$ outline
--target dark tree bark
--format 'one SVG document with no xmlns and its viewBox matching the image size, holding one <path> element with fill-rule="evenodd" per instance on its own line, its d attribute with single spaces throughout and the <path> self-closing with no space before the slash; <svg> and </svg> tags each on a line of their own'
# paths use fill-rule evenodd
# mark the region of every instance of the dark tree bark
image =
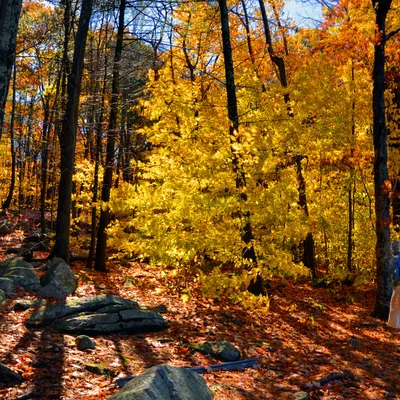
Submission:
<svg viewBox="0 0 400 400">
<path fill-rule="evenodd" d="M 46 227 L 45 224 L 46 197 L 47 183 L 47 175 L 49 148 L 50 119 L 50 97 L 46 95 L 43 100 L 44 110 L 44 116 L 42 132 L 42 148 L 41 181 L 40 206 L 41 212 L 41 232 L 44 236 Z"/>
<path fill-rule="evenodd" d="M 22 0 L 0 0 L 0 139 L 1 136 L 4 118 L 4 109 L 6 104 L 9 82 L 10 84 L 11 71 L 15 58 L 15 48 L 18 29 L 19 16 L 21 12 Z"/>
<path fill-rule="evenodd" d="M 355 173 L 355 169 L 352 163 L 350 167 L 350 179 L 348 191 L 348 232 L 347 255 L 347 268 L 350 273 L 352 273 L 354 269 L 353 262 L 353 253 L 355 246 L 354 238 L 355 218 L 355 194 L 356 190 Z M 352 72 L 351 76 L 353 89 L 352 97 L 351 134 L 351 139 L 350 158 L 352 161 L 354 156 L 355 124 L 355 108 L 356 102 L 355 98 L 354 85 L 355 78 L 354 73 L 354 66 L 352 60 Z"/>
<path fill-rule="evenodd" d="M 392 2 L 392 0 L 371 0 L 375 11 L 376 25 L 381 39 L 375 43 L 374 50 L 373 83 L 373 124 L 374 154 L 374 182 L 375 202 L 376 224 L 376 260 L 377 264 L 376 275 L 377 287 L 375 305 L 373 315 L 378 318 L 385 320 L 388 318 L 390 307 L 390 302 L 393 289 L 392 262 L 390 235 L 389 189 L 387 183 L 389 178 L 388 169 L 387 132 L 385 109 L 385 52 L 386 30 L 386 18 Z"/>
<path fill-rule="evenodd" d="M 129 127 L 128 128 L 127 107 L 128 94 L 127 90 L 124 90 L 123 95 L 123 103 L 121 121 L 121 145 L 120 154 L 121 152 L 122 175 L 123 181 L 131 183 L 132 181 L 132 172 L 131 161 L 133 157 L 131 141 Z"/>
<path fill-rule="evenodd" d="M 7 197 L 2 206 L 2 210 L 9 209 L 13 196 L 15 186 L 16 176 L 16 157 L 14 139 L 15 116 L 16 106 L 16 67 L 14 63 L 13 76 L 13 84 L 12 105 L 12 109 L 10 125 L 10 140 L 11 162 L 11 181 Z"/>
<path fill-rule="evenodd" d="M 228 115 L 230 121 L 229 134 L 232 156 L 232 164 L 233 170 L 236 176 L 236 187 L 239 193 L 240 198 L 243 203 L 246 203 L 248 198 L 246 188 L 246 176 L 240 156 L 235 148 L 240 141 L 239 130 L 239 119 L 237 106 L 236 87 L 235 82 L 232 52 L 230 37 L 229 18 L 226 0 L 219 0 L 223 49 L 225 69 L 226 91 L 227 95 Z M 242 252 L 243 259 L 249 264 L 245 267 L 250 269 L 257 266 L 257 259 L 253 243 L 254 238 L 251 223 L 251 215 L 249 210 L 241 214 L 242 224 L 241 238 L 245 246 Z M 263 279 L 258 273 L 247 289 L 255 295 L 264 294 Z"/>
<path fill-rule="evenodd" d="M 91 223 L 91 239 L 89 253 L 87 263 L 87 268 L 92 269 L 93 260 L 95 255 L 97 227 L 97 204 L 98 198 L 99 174 L 100 156 L 102 152 L 102 137 L 104 117 L 106 93 L 107 89 L 108 63 L 108 53 L 104 51 L 104 66 L 103 85 L 101 94 L 100 111 L 95 129 L 96 135 L 95 164 L 93 182 L 93 189 Z M 100 65 L 100 49 L 102 38 L 102 29 L 101 27 L 97 49 L 97 64 Z M 105 43 L 107 43 L 108 34 L 108 30 L 106 27 L 105 36 Z M 99 90 L 99 83 L 96 82 L 95 95 Z"/>
<path fill-rule="evenodd" d="M 299 155 L 294 158 L 294 160 L 298 184 L 299 201 L 298 202 L 299 206 L 303 209 L 306 216 L 309 216 L 306 193 L 306 186 L 304 177 L 302 171 L 302 166 L 301 161 L 306 157 Z M 316 278 L 316 270 L 314 252 L 314 242 L 313 235 L 309 232 L 308 232 L 304 241 L 303 242 L 303 262 L 306 267 L 309 268 L 312 274 L 313 278 Z"/>
<path fill-rule="evenodd" d="M 242 22 L 244 26 L 246 33 L 246 38 L 248 50 L 250 58 L 254 72 L 261 83 L 261 88 L 263 93 L 266 92 L 266 87 L 261 78 L 259 74 L 258 69 L 256 66 L 256 61 L 251 39 L 250 28 L 250 23 L 248 15 L 247 8 L 245 0 L 241 0 L 241 3 L 243 11 L 243 16 L 244 20 Z"/>
<path fill-rule="evenodd" d="M 68 262 L 69 258 L 69 245 L 72 180 L 74 163 L 78 110 L 81 87 L 81 81 L 84 64 L 84 60 L 86 40 L 92 11 L 93 0 L 82 0 L 82 7 L 79 19 L 77 32 L 75 40 L 73 62 L 68 80 L 67 89 L 67 101 L 62 123 L 62 130 L 60 136 L 61 164 L 61 174 L 59 188 L 59 195 L 57 213 L 55 244 L 50 257 L 59 257 Z"/>
<path fill-rule="evenodd" d="M 265 7 L 264 0 L 259 0 L 259 4 L 263 23 L 268 53 L 272 62 L 277 69 L 276 73 L 281 84 L 285 89 L 288 85 L 287 82 L 287 78 L 285 64 L 284 59 L 276 54 L 273 47 L 271 32 L 269 25 L 269 22 Z M 285 94 L 285 102 L 290 104 L 290 99 L 288 94 Z"/>
<path fill-rule="evenodd" d="M 107 236 L 106 230 L 110 220 L 110 211 L 107 204 L 110 199 L 110 195 L 113 179 L 113 171 L 115 159 L 115 143 L 118 127 L 118 114 L 120 99 L 119 77 L 120 73 L 120 65 L 123 43 L 124 25 L 126 0 L 121 0 L 119 10 L 119 21 L 114 59 L 113 69 L 112 93 L 109 126 L 107 138 L 106 159 L 106 163 L 103 181 L 101 200 L 106 204 L 101 209 L 99 224 L 94 268 L 98 271 L 107 271 L 106 262 Z"/>
<path fill-rule="evenodd" d="M 0 0 L 0 139 L 2 132 L 2 127 L 4 119 L 4 112 L 12 68 L 15 59 L 16 39 L 21 8 L 22 4 L 22 0 Z"/>
<path fill-rule="evenodd" d="M 97 213 L 98 188 L 99 178 L 99 173 L 100 155 L 102 151 L 102 129 L 104 114 L 106 84 L 106 78 L 104 80 L 100 114 L 99 119 L 96 130 L 96 140 L 95 163 L 94 173 L 93 194 L 92 200 L 93 206 L 92 205 L 91 224 L 91 239 L 88 258 L 87 263 L 87 268 L 91 269 L 92 267 L 93 260 L 95 253 L 96 241 Z M 107 71 L 107 68 L 104 70 Z"/>
<path fill-rule="evenodd" d="M 58 99 L 59 97 L 60 85 L 62 78 L 63 72 L 61 68 L 58 76 L 56 86 L 56 91 L 52 109 L 50 103 L 50 96 L 43 97 L 44 116 L 42 132 L 42 149 L 41 172 L 41 186 L 40 199 L 41 221 L 41 234 L 44 235 L 46 231 L 45 217 L 46 205 L 46 200 L 48 188 L 48 170 L 49 160 L 50 138 L 51 127 L 54 117 Z"/>
</svg>

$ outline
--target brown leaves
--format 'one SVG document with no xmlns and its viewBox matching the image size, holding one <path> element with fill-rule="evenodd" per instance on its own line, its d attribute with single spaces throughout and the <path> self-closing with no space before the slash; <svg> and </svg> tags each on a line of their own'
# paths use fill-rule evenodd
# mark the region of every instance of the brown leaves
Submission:
<svg viewBox="0 0 400 400">
<path fill-rule="evenodd" d="M 139 374 L 147 367 L 161 363 L 190 367 L 203 366 L 207 368 L 218 361 L 190 350 L 186 344 L 204 341 L 228 340 L 242 351 L 242 359 L 259 355 L 260 368 L 240 371 L 213 372 L 204 376 L 214 392 L 216 400 L 253 398 L 262 399 L 289 399 L 306 384 L 346 369 L 355 374 L 355 379 L 342 379 L 330 381 L 308 388 L 311 399 L 379 399 L 398 392 L 398 354 L 396 350 L 400 342 L 397 331 L 386 328 L 385 324 L 371 319 L 371 288 L 361 289 L 343 287 L 334 292 L 324 288 L 312 288 L 308 283 L 294 284 L 287 282 L 285 287 L 280 286 L 281 281 L 271 282 L 271 294 L 275 287 L 281 287 L 271 298 L 270 312 L 266 314 L 255 311 L 246 311 L 224 299 L 217 301 L 206 301 L 200 295 L 200 288 L 193 283 L 190 288 L 191 297 L 189 302 L 183 303 L 180 296 L 183 285 L 179 278 L 162 275 L 162 269 L 136 263 L 124 267 L 113 261 L 108 274 L 102 274 L 87 270 L 82 263 L 75 263 L 72 267 L 79 279 L 78 296 L 109 292 L 136 300 L 143 306 L 166 305 L 167 313 L 163 314 L 168 321 L 169 330 L 163 333 L 142 335 L 113 335 L 95 338 L 96 349 L 88 351 L 79 351 L 75 345 L 75 337 L 53 332 L 47 328 L 28 332 L 23 323 L 31 311 L 12 312 L 13 299 L 7 301 L 0 309 L 0 361 L 19 372 L 27 381 L 15 388 L 0 388 L 0 398 L 13 399 L 32 390 L 45 398 L 82 399 L 105 399 L 117 391 L 112 376 L 93 374 L 85 369 L 85 364 L 102 364 L 119 377 Z M 351 338 L 356 338 L 363 346 L 352 346 Z M 125 284 L 127 276 L 134 277 L 129 285 Z M 341 299 L 350 297 L 354 300 L 349 304 Z"/>
</svg>

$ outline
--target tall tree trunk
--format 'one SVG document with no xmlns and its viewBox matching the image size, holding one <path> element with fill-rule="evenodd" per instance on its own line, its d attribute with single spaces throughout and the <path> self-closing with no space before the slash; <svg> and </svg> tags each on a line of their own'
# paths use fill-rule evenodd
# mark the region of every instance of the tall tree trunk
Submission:
<svg viewBox="0 0 400 400">
<path fill-rule="evenodd" d="M 240 143 L 239 126 L 239 119 L 237 105 L 236 89 L 234 73 L 234 69 L 230 37 L 229 18 L 226 0 L 219 0 L 223 49 L 225 69 L 226 91 L 227 95 L 228 115 L 230 121 L 229 134 L 232 156 L 232 164 L 233 170 L 236 176 L 236 186 L 241 200 L 245 205 L 248 199 L 247 192 L 246 177 L 242 162 L 236 148 L 238 143 Z M 251 269 L 257 266 L 257 258 L 253 244 L 254 238 L 251 223 L 251 215 L 249 209 L 241 214 L 242 221 L 241 238 L 245 246 L 242 251 L 242 255 L 247 264 L 246 268 Z M 256 277 L 251 281 L 248 290 L 252 293 L 258 295 L 264 293 L 263 280 L 261 276 L 257 273 Z"/>
<path fill-rule="evenodd" d="M 22 185 L 24 180 L 25 161 L 25 155 L 23 151 L 23 148 L 20 144 L 18 147 L 18 156 L 19 160 L 18 163 L 19 169 L 18 173 L 19 177 L 19 182 L 18 203 L 18 207 L 19 211 L 22 210 L 23 206 L 24 197 L 23 193 L 23 189 Z M 19 138 L 18 142 L 21 143 L 23 142 L 23 130 L 21 118 L 17 118 L 17 121 L 19 121 Z"/>
<path fill-rule="evenodd" d="M 94 268 L 98 271 L 107 271 L 106 262 L 107 235 L 106 231 L 110 220 L 110 211 L 107 203 L 109 203 L 112 184 L 112 180 L 115 157 L 115 141 L 117 133 L 119 103 L 120 97 L 119 81 L 120 65 L 123 43 L 125 11 L 126 1 L 121 0 L 119 10 L 119 21 L 113 68 L 112 94 L 109 125 L 107 139 L 106 163 L 103 182 L 101 199 L 103 203 L 101 209 L 97 239 L 97 243 Z"/>
<path fill-rule="evenodd" d="M 99 179 L 99 172 L 100 156 L 102 149 L 102 128 L 104 111 L 106 80 L 104 80 L 104 90 L 102 98 L 101 108 L 99 120 L 96 131 L 96 140 L 95 163 L 94 173 L 93 192 L 92 202 L 93 204 L 92 208 L 91 221 L 91 239 L 88 258 L 87 263 L 87 268 L 91 269 L 92 267 L 93 259 L 95 254 L 96 240 L 97 214 L 98 187 Z"/>
<path fill-rule="evenodd" d="M 350 172 L 350 179 L 348 191 L 348 233 L 347 256 L 347 268 L 349 272 L 353 272 L 354 269 L 353 264 L 353 252 L 355 244 L 354 239 L 355 215 L 355 193 L 356 189 L 355 174 L 355 169 L 353 165 L 354 150 L 355 140 L 355 97 L 354 88 L 355 82 L 353 59 L 352 61 L 352 68 L 351 72 L 352 86 L 352 98 L 351 131 L 351 140 L 350 157 L 351 161 Z"/>
<path fill-rule="evenodd" d="M 52 114 L 54 116 L 55 126 L 52 147 L 55 148 L 56 144 L 56 137 L 60 138 L 63 127 L 63 121 L 62 121 L 66 107 L 67 79 L 70 70 L 69 47 L 71 32 L 74 21 L 75 10 L 72 10 L 71 0 L 64 0 L 64 8 L 63 27 L 64 31 L 63 48 L 63 52 L 59 74 L 57 85 L 56 94 Z M 48 171 L 54 171 L 50 175 L 46 172 L 47 177 L 42 175 L 42 183 L 45 188 L 46 186 L 44 179 L 48 178 L 47 187 L 45 193 L 45 199 L 41 199 L 41 228 L 43 234 L 45 231 L 45 201 L 50 201 L 50 209 L 51 229 L 53 233 L 55 227 L 54 220 L 54 203 L 56 186 L 55 185 L 55 179 L 56 175 L 53 168 L 55 161 L 57 152 L 55 151 L 50 158 L 47 160 L 49 165 Z M 48 158 L 48 145 L 46 151 L 46 155 Z M 50 141 L 50 136 L 47 137 Z"/>
<path fill-rule="evenodd" d="M 41 186 L 40 199 L 41 221 L 41 234 L 44 235 L 46 231 L 45 219 L 46 203 L 48 180 L 49 148 L 50 150 L 50 134 L 51 128 L 55 113 L 55 110 L 57 106 L 57 102 L 59 97 L 60 85 L 62 78 L 63 71 L 61 69 L 58 76 L 56 86 L 56 91 L 53 106 L 51 111 L 50 108 L 50 96 L 45 96 L 43 100 L 44 108 L 44 114 L 42 138 L 42 147 L 41 170 Z"/>
<path fill-rule="evenodd" d="M 130 137 L 130 133 L 128 128 L 127 113 L 127 107 L 128 93 L 126 89 L 124 89 L 123 94 L 123 103 L 121 121 L 121 147 L 122 167 L 122 177 L 124 182 L 131 182 L 132 180 L 131 164 L 132 154 L 131 144 Z"/>
<path fill-rule="evenodd" d="M 91 239 L 87 264 L 87 268 L 91 269 L 95 253 L 97 228 L 97 204 L 98 198 L 99 176 L 100 157 L 102 150 L 102 136 L 104 116 L 106 93 L 107 89 L 108 63 L 108 53 L 105 51 L 104 64 L 103 86 L 101 96 L 100 112 L 95 130 L 96 134 L 96 139 L 95 162 L 93 182 L 92 210 L 91 219 Z M 100 28 L 99 40 L 97 48 L 97 63 L 99 63 L 100 57 L 100 50 L 102 35 L 102 28 Z M 108 30 L 106 27 L 105 38 L 105 42 L 107 44 Z M 95 92 L 99 92 L 97 86 Z M 100 85 L 96 81 L 96 86 Z"/>
<path fill-rule="evenodd" d="M 374 50 L 373 83 L 373 124 L 374 154 L 374 182 L 375 202 L 376 224 L 376 260 L 377 264 L 376 275 L 377 286 L 374 316 L 381 319 L 387 319 L 390 311 L 390 302 L 393 289 L 393 280 L 392 261 L 390 237 L 389 189 L 387 186 L 389 176 L 388 171 L 387 132 L 385 109 L 385 50 L 386 28 L 386 17 L 391 5 L 392 0 L 372 1 L 375 12 L 377 29 L 381 38 L 375 43 Z"/>
<path fill-rule="evenodd" d="M 309 216 L 306 194 L 306 186 L 304 177 L 302 171 L 302 166 L 301 161 L 306 157 L 299 155 L 294 159 L 298 184 L 299 201 L 298 202 L 299 206 L 303 209 L 306 216 Z M 314 242 L 313 235 L 309 232 L 308 232 L 304 241 L 303 242 L 303 262 L 306 267 L 309 268 L 314 279 L 316 277 L 316 273 L 314 251 Z"/>
<path fill-rule="evenodd" d="M 71 202 L 71 214 L 72 220 L 75 220 L 77 217 L 77 205 L 76 198 L 77 188 L 77 184 L 75 180 L 73 180 L 72 185 L 72 190 L 71 194 L 74 198 Z M 72 174 L 73 176 L 75 172 L 75 167 Z"/>
<path fill-rule="evenodd" d="M 12 67 L 15 60 L 16 39 L 21 8 L 22 4 L 22 0 L 0 0 L 0 139 L 2 132 L 2 127 L 4 119 L 4 113 Z"/>
<path fill-rule="evenodd" d="M 45 224 L 46 197 L 48 170 L 47 172 L 48 164 L 49 147 L 50 119 L 50 103 L 49 105 L 50 97 L 46 95 L 44 103 L 44 116 L 42 132 L 42 146 L 41 169 L 41 183 L 40 200 L 41 222 L 41 234 L 44 235 L 46 227 Z"/>
<path fill-rule="evenodd" d="M 263 23 L 268 53 L 272 62 L 276 69 L 276 74 L 282 87 L 287 88 L 288 86 L 285 61 L 282 57 L 277 55 L 274 50 L 269 22 L 265 7 L 264 0 L 259 0 L 259 4 Z M 316 278 L 316 267 L 314 245 L 314 241 L 312 233 L 308 231 L 306 238 L 302 243 L 303 251 L 303 263 L 310 270 L 313 277 Z M 303 176 L 301 165 L 296 162 L 296 171 L 298 182 L 299 205 L 307 212 L 306 215 L 308 216 L 306 193 L 306 183 Z M 284 92 L 284 101 L 287 106 L 287 113 L 289 117 L 294 117 L 294 114 L 291 105 L 289 92 Z M 284 46 L 286 55 L 288 55 L 288 48 L 284 37 Z M 282 29 L 279 19 L 277 18 L 279 28 Z M 276 9 L 274 6 L 275 15 L 278 17 Z M 305 202 L 305 206 L 302 204 Z"/>
<path fill-rule="evenodd" d="M 86 40 L 92 11 L 92 6 L 93 0 L 82 0 L 82 7 L 79 19 L 77 32 L 75 40 L 73 63 L 68 79 L 67 90 L 67 101 L 62 123 L 62 130 L 60 136 L 61 164 L 61 173 L 59 187 L 59 193 L 57 213 L 55 244 L 50 257 L 59 257 L 69 262 L 69 245 L 72 181 L 75 151 L 75 147 L 79 99 L 81 88 L 81 80 L 83 71 Z"/>
<path fill-rule="evenodd" d="M 243 23 L 246 33 L 246 37 L 248 50 L 252 66 L 255 74 L 258 79 L 261 83 L 261 88 L 263 93 L 267 92 L 266 91 L 266 87 L 261 78 L 259 74 L 258 69 L 255 62 L 255 56 L 251 40 L 250 25 L 250 23 L 248 15 L 247 8 L 245 0 L 241 0 L 241 4 L 243 9 L 243 14 L 244 19 Z"/>
<path fill-rule="evenodd" d="M 16 106 L 16 66 L 14 63 L 13 76 L 13 84 L 12 105 L 12 109 L 10 127 L 10 139 L 11 161 L 11 181 L 7 197 L 2 206 L 2 210 L 8 209 L 10 207 L 12 199 L 15 186 L 16 174 L 16 159 L 14 137 L 15 116 Z"/>
</svg>

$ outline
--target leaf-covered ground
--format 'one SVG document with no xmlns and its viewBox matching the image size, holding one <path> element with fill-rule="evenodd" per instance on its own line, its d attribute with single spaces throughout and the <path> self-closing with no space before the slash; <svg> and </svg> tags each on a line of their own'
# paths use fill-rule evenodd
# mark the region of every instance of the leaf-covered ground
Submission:
<svg viewBox="0 0 400 400">
<path fill-rule="evenodd" d="M 290 399 L 306 385 L 311 399 L 400 399 L 400 332 L 369 316 L 373 306 L 373 286 L 358 287 L 312 288 L 309 282 L 298 283 L 273 281 L 269 290 L 271 304 L 269 313 L 247 311 L 226 301 L 210 301 L 201 297 L 197 288 L 193 284 L 189 303 L 183 303 L 181 297 L 184 284 L 179 278 L 163 274 L 161 269 L 138 263 L 121 264 L 110 261 L 108 274 L 102 274 L 86 269 L 83 263 L 74 263 L 71 267 L 80 281 L 76 297 L 105 293 L 110 293 L 133 299 L 145 306 L 167 305 L 168 312 L 164 315 L 169 325 L 169 330 L 152 334 L 99 336 L 95 338 L 97 346 L 94 350 L 78 351 L 74 336 L 57 333 L 48 328 L 27 331 L 23 323 L 33 310 L 18 312 L 12 311 L 15 300 L 36 298 L 21 292 L 0 306 L 0 362 L 20 373 L 27 380 L 22 384 L 9 388 L 0 385 L 0 399 L 15 399 L 34 390 L 34 398 L 47 399 L 105 399 L 118 390 L 114 383 L 116 377 L 140 374 L 145 368 L 161 363 L 189 367 L 214 364 L 219 361 L 190 351 L 186 345 L 199 341 L 229 340 L 241 350 L 243 358 L 259 356 L 261 368 L 234 372 L 219 372 L 203 375 L 215 395 L 215 399 Z M 354 376 L 330 382 L 319 387 L 309 384 L 334 372 L 351 372 Z M 4 250 L 22 241 L 22 231 L 0 238 L 1 256 L 5 259 Z M 87 371 L 84 366 L 89 363 L 100 364 L 106 368 L 108 375 L 98 375 Z M 35 253 L 37 258 L 46 253 Z"/>
</svg>

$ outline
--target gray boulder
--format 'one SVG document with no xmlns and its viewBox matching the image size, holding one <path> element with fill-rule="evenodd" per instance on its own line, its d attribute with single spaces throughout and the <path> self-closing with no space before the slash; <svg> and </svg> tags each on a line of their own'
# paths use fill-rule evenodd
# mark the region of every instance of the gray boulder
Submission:
<svg viewBox="0 0 400 400">
<path fill-rule="evenodd" d="M 8 278 L 4 278 L 0 277 L 0 289 L 4 291 L 7 296 L 13 295 L 17 294 L 16 293 L 13 282 L 12 280 Z"/>
<path fill-rule="evenodd" d="M 4 291 L 0 289 L 0 305 L 6 300 L 6 296 Z"/>
<path fill-rule="evenodd" d="M 8 278 L 12 281 L 15 286 L 19 286 L 27 290 L 36 292 L 40 287 L 40 281 L 36 274 L 35 270 L 33 269 L 32 265 L 20 258 L 10 258 L 0 263 L 0 277 Z"/>
<path fill-rule="evenodd" d="M 76 345 L 79 350 L 83 351 L 87 349 L 94 349 L 95 347 L 95 342 L 89 337 L 85 335 L 79 335 L 75 340 Z"/>
<path fill-rule="evenodd" d="M 17 221 L 16 228 L 17 229 L 24 231 L 28 231 L 32 229 L 32 225 L 26 221 L 22 220 L 18 222 Z"/>
<path fill-rule="evenodd" d="M 102 333 L 125 332 L 134 333 L 156 331 L 166 328 L 166 323 L 162 316 L 156 313 L 142 311 L 137 303 L 131 300 L 111 295 L 101 295 L 99 296 L 92 296 L 80 299 L 75 299 L 56 304 L 52 304 L 42 307 L 35 311 L 32 315 L 26 322 L 26 327 L 39 327 L 50 325 L 57 330 L 72 333 Z"/>
<path fill-rule="evenodd" d="M 219 342 L 207 342 L 197 343 L 189 345 L 189 347 L 196 351 L 200 352 L 206 355 L 210 355 L 215 357 L 223 361 L 229 362 L 230 361 L 235 361 L 239 359 L 241 355 L 239 350 L 233 345 L 227 341 L 221 341 Z"/>
<path fill-rule="evenodd" d="M 202 376 L 186 369 L 164 365 L 158 365 L 149 369 L 129 382 L 116 394 L 110 397 L 109 400 L 213 400 L 213 395 Z"/>
<path fill-rule="evenodd" d="M 57 299 L 65 299 L 69 294 L 74 293 L 77 288 L 78 284 L 77 280 L 68 265 L 60 258 L 56 258 L 45 265 L 46 272 L 40 279 L 42 287 L 38 291 L 38 295 L 45 297 L 51 297 Z"/>
</svg>

